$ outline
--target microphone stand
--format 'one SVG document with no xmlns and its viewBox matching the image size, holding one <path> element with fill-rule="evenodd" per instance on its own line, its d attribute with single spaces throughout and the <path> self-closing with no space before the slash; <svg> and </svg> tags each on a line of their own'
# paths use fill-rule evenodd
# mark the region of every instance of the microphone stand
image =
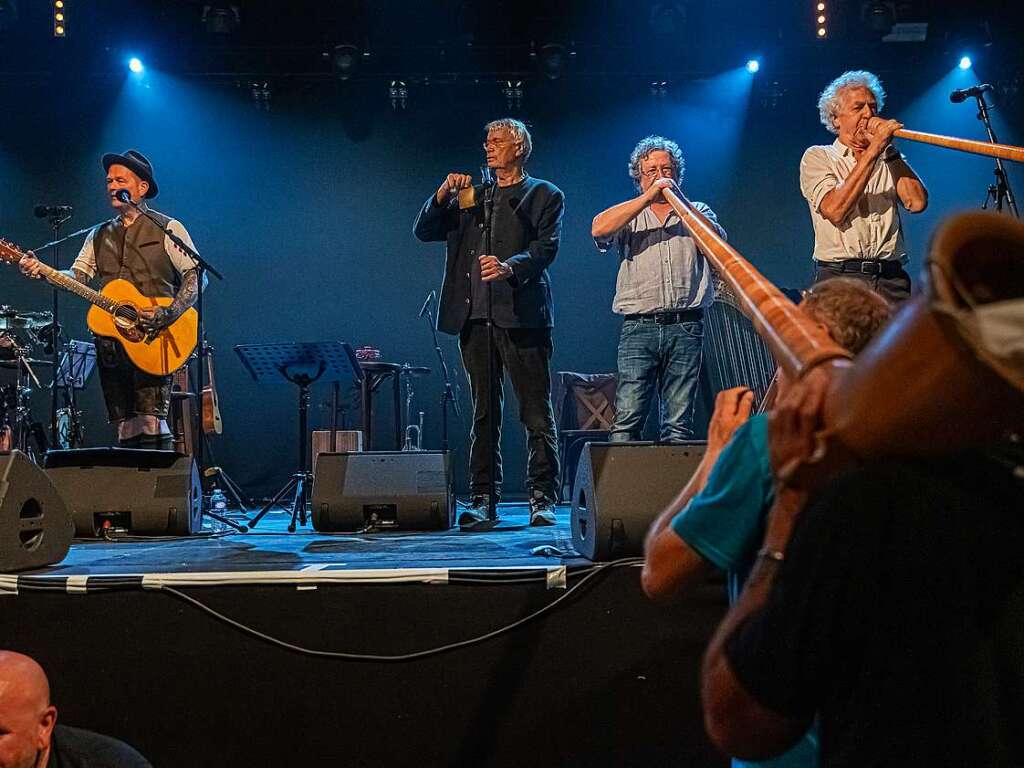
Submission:
<svg viewBox="0 0 1024 768">
<path fill-rule="evenodd" d="M 495 472 L 498 462 L 499 447 L 498 443 L 499 425 L 501 416 L 498 412 L 495 382 L 495 346 L 493 312 L 493 281 L 488 281 L 486 288 L 486 313 L 488 372 L 487 392 L 488 392 L 490 459 L 488 491 L 487 525 L 483 526 L 492 528 L 497 522 L 497 502 L 495 492 Z M 483 254 L 492 255 L 492 222 L 496 181 L 486 188 L 484 197 Z"/>
<path fill-rule="evenodd" d="M 427 319 L 431 333 L 435 351 L 444 383 L 444 389 L 441 400 L 442 412 L 441 439 L 441 449 L 443 453 L 447 454 L 449 450 L 448 427 L 448 407 L 449 401 L 456 416 L 460 416 L 459 407 L 455 397 L 449 371 L 438 338 L 436 328 L 436 321 L 432 307 L 428 304 L 425 308 L 424 314 Z"/>
<path fill-rule="evenodd" d="M 201 395 L 203 390 L 207 350 L 204 321 L 204 285 L 205 273 L 208 272 L 220 280 L 225 279 L 215 268 L 168 228 L 164 227 L 148 210 L 130 199 L 118 198 L 151 221 L 159 229 L 183 252 L 192 259 L 197 276 L 198 288 L 196 304 L 197 313 L 198 343 L 196 387 L 197 406 L 193 411 L 192 426 L 194 457 L 200 479 L 204 477 L 205 469 L 205 457 L 201 419 Z M 247 532 L 248 526 L 239 524 L 207 508 L 203 503 L 204 514 L 240 532 Z"/>
<path fill-rule="evenodd" d="M 52 352 L 51 357 L 52 366 L 51 391 L 51 421 L 50 425 L 51 445 L 56 448 L 61 446 L 58 428 L 58 415 L 57 380 L 59 359 L 63 337 L 59 316 L 60 308 L 59 296 L 60 290 L 54 286 L 53 295 L 51 329 L 50 339 Z M 54 214 L 49 217 L 49 222 L 53 235 L 53 269 L 60 271 L 60 250 L 59 245 L 63 241 L 60 236 L 60 227 L 71 218 L 70 214 Z"/>
<path fill-rule="evenodd" d="M 1004 203 L 1014 217 L 1019 218 L 1017 206 L 1001 158 L 996 157 L 994 173 L 996 178 L 995 183 L 989 186 L 985 201 L 982 206 L 983 210 L 988 208 L 989 200 L 993 201 L 997 212 L 1002 212 Z M 977 118 L 984 124 L 989 141 L 994 144 L 998 143 L 989 115 L 989 109 L 983 91 L 976 95 L 978 110 Z"/>
</svg>

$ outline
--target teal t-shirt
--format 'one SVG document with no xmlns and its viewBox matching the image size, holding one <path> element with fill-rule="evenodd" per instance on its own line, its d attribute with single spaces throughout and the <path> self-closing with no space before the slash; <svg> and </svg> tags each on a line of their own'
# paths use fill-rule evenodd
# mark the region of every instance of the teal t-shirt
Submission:
<svg viewBox="0 0 1024 768">
<path fill-rule="evenodd" d="M 752 417 L 738 429 L 715 463 L 704 489 L 672 520 L 672 529 L 701 557 L 727 573 L 730 604 L 735 602 L 755 562 L 757 551 L 763 538 L 767 514 L 774 500 L 774 478 L 770 462 L 766 415 L 759 414 Z M 815 723 L 792 749 L 777 758 L 759 762 L 732 760 L 733 768 L 815 768 L 818 764 L 817 727 Z"/>
</svg>

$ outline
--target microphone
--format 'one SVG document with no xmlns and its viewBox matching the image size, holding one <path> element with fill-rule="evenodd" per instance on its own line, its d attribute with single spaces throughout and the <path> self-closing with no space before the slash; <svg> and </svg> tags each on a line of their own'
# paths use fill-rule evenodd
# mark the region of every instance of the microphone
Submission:
<svg viewBox="0 0 1024 768">
<path fill-rule="evenodd" d="M 130 193 L 125 189 L 121 189 L 116 192 L 114 196 L 116 199 L 124 203 L 133 204 Z"/>
<path fill-rule="evenodd" d="M 431 290 L 428 294 L 419 312 L 417 317 L 419 318 L 423 317 L 435 296 L 435 291 Z"/>
<path fill-rule="evenodd" d="M 973 87 L 955 90 L 950 94 L 949 98 L 952 103 L 960 103 L 966 100 L 967 98 L 980 96 L 986 92 L 990 92 L 994 90 L 992 84 L 981 84 Z"/>
<path fill-rule="evenodd" d="M 34 209 L 34 215 L 38 218 L 44 218 L 52 216 L 62 216 L 71 217 L 73 210 L 72 206 L 68 205 L 47 206 L 43 205 L 37 205 Z"/>
</svg>

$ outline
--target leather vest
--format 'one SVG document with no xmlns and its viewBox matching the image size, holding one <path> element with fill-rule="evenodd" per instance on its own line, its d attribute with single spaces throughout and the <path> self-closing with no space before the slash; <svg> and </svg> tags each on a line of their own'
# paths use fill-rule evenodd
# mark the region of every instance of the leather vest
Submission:
<svg viewBox="0 0 1024 768">
<path fill-rule="evenodd" d="M 144 216 L 139 216 L 129 227 L 125 227 L 119 218 L 100 226 L 93 241 L 97 270 L 97 275 L 101 288 L 111 281 L 118 278 L 128 280 L 145 296 L 156 297 L 174 297 L 180 284 L 180 277 L 164 247 L 165 235 L 154 223 Z M 171 218 L 150 209 L 151 214 L 166 227 Z"/>
</svg>

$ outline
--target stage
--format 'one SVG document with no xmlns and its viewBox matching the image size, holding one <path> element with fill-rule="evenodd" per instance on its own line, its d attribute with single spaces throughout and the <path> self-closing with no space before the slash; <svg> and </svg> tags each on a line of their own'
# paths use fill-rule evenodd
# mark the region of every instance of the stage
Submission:
<svg viewBox="0 0 1024 768">
<path fill-rule="evenodd" d="M 270 512 L 255 530 L 241 535 L 219 526 L 192 538 L 77 540 L 65 560 L 45 569 L 1 577 L 4 646 L 30 653 L 47 667 L 63 722 L 121 736 L 137 747 L 158 766 L 290 765 L 328 760 L 349 765 L 725 765 L 704 736 L 696 681 L 701 653 L 726 604 L 723 585 L 710 583 L 681 604 L 656 607 L 640 592 L 638 560 L 593 564 L 572 551 L 568 507 L 559 507 L 556 526 L 530 528 L 525 504 L 501 504 L 502 527 L 488 533 L 432 532 L 320 534 L 307 527 L 289 535 L 285 513 Z"/>
</svg>

